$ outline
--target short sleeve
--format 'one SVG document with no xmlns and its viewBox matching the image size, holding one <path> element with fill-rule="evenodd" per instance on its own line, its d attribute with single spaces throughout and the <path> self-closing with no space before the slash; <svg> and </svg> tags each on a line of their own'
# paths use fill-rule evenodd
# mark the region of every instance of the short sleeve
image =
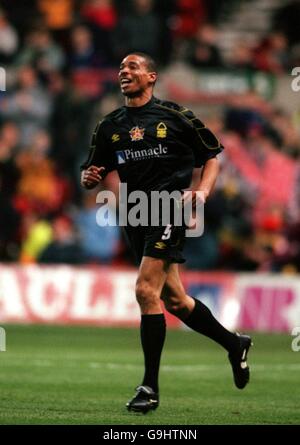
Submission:
<svg viewBox="0 0 300 445">
<path fill-rule="evenodd" d="M 188 139 L 194 154 L 195 160 L 195 167 L 200 167 L 209 159 L 213 158 L 222 151 L 224 147 L 210 129 L 206 127 L 204 123 L 197 118 L 191 110 L 184 108 L 180 111 L 184 117 L 189 123 Z"/>
<path fill-rule="evenodd" d="M 104 176 L 111 171 L 115 169 L 115 166 L 113 161 L 110 143 L 109 139 L 105 135 L 103 121 L 100 121 L 97 125 L 92 135 L 87 159 L 80 167 L 81 170 L 84 170 L 93 165 L 100 167 L 105 167 Z"/>
</svg>

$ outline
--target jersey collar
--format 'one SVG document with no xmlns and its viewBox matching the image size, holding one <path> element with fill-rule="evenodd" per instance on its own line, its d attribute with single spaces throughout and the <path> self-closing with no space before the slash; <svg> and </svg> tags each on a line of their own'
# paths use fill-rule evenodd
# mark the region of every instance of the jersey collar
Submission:
<svg viewBox="0 0 300 445">
<path fill-rule="evenodd" d="M 138 107 L 131 107 L 125 106 L 126 111 L 133 114 L 137 114 L 144 111 L 145 110 L 149 108 L 154 104 L 155 100 L 156 100 L 154 96 L 152 96 L 152 97 L 147 103 L 142 106 Z"/>
</svg>

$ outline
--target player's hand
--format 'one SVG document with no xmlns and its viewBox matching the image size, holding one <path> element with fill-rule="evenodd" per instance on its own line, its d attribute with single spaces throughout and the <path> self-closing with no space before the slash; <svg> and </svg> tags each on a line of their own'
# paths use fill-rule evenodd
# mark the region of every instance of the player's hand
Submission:
<svg viewBox="0 0 300 445">
<path fill-rule="evenodd" d="M 81 176 L 81 185 L 87 189 L 91 189 L 95 187 L 99 184 L 102 179 L 101 173 L 106 169 L 103 167 L 90 166 L 85 170 L 82 171 Z"/>
</svg>

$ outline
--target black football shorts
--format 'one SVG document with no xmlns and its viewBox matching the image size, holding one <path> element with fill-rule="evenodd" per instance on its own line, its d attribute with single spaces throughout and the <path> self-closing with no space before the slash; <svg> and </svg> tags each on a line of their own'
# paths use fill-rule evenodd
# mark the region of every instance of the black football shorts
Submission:
<svg viewBox="0 0 300 445">
<path fill-rule="evenodd" d="M 171 263 L 181 263 L 185 262 L 182 253 L 184 245 L 186 226 L 178 226 L 167 224 L 167 226 L 139 226 L 135 227 L 129 226 L 124 227 L 129 244 L 134 253 L 137 264 L 140 264 L 143 256 L 147 256 L 157 258 L 166 259 Z"/>
</svg>

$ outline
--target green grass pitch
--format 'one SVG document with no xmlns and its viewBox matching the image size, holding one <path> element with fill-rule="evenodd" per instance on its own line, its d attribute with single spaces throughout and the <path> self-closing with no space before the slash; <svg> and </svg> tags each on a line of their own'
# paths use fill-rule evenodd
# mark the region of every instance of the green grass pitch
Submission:
<svg viewBox="0 0 300 445">
<path fill-rule="evenodd" d="M 145 415 L 126 412 L 125 403 L 134 393 L 135 386 L 140 383 L 143 370 L 138 329 L 119 329 L 76 327 L 6 325 L 7 352 L 0 352 L 0 424 L 38 424 L 155 425 L 271 424 L 300 424 L 299 386 L 300 364 L 300 354 L 291 350 L 291 335 L 253 334 L 254 345 L 249 354 L 249 363 L 251 367 L 251 382 L 243 391 L 236 389 L 233 384 L 231 369 L 225 352 L 217 344 L 191 331 L 168 331 L 161 367 L 160 382 L 161 404 L 157 411 Z"/>
</svg>

